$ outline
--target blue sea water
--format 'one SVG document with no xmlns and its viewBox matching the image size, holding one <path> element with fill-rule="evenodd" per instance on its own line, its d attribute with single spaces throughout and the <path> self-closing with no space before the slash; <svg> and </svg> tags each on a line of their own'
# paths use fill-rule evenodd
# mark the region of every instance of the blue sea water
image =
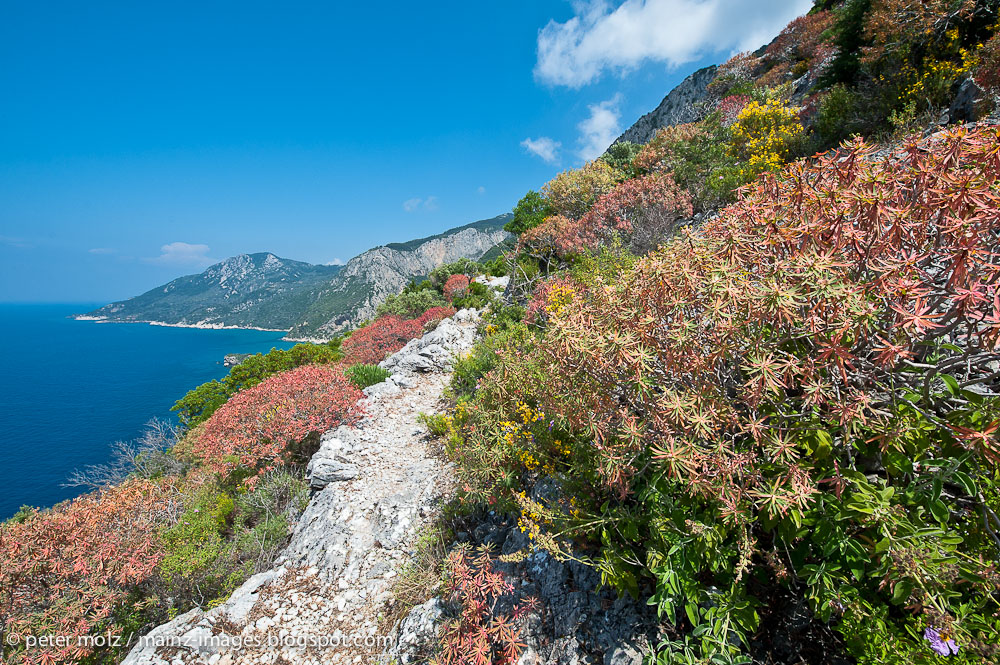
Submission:
<svg viewBox="0 0 1000 665">
<path fill-rule="evenodd" d="M 154 417 L 176 419 L 169 409 L 190 388 L 228 373 L 222 362 L 225 354 L 265 352 L 275 347 L 288 348 L 293 344 L 281 341 L 282 333 L 245 330 L 206 330 L 132 324 L 95 323 L 70 319 L 71 314 L 93 310 L 96 304 L 0 304 L 0 521 L 13 515 L 22 504 L 45 507 L 80 494 L 81 489 L 60 487 L 73 470 L 108 461 L 111 444 L 117 440 L 131 440 L 141 434 L 144 424 Z"/>
</svg>

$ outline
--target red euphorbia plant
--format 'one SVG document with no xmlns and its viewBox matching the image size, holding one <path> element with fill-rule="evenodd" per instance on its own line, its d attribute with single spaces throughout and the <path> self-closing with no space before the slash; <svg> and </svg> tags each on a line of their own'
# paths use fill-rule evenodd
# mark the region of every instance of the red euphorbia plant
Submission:
<svg viewBox="0 0 1000 665">
<path fill-rule="evenodd" d="M 404 319 L 396 315 L 384 315 L 366 326 L 357 330 L 343 342 L 341 348 L 345 355 L 346 362 L 351 363 L 377 364 L 389 355 L 403 347 L 408 341 L 418 336 L 423 331 L 422 323 L 416 319 Z"/>
<path fill-rule="evenodd" d="M 214 413 L 193 445 L 193 453 L 213 470 L 226 476 L 241 467 L 257 473 L 266 471 L 286 461 L 290 445 L 301 441 L 306 435 L 355 421 L 361 412 L 358 402 L 363 395 L 336 366 L 308 365 L 269 377 L 256 386 L 239 392 Z"/>
<path fill-rule="evenodd" d="M 446 281 L 443 287 L 443 294 L 446 300 L 450 303 L 454 298 L 464 296 L 469 288 L 470 282 L 469 277 L 463 274 L 456 274 L 450 276 Z"/>
<path fill-rule="evenodd" d="M 429 322 L 446 318 L 456 313 L 452 307 L 439 307 L 428 308 L 421 316 L 414 319 L 404 319 L 396 315 L 385 315 L 356 331 L 342 343 L 341 348 L 345 355 L 345 360 L 350 364 L 359 363 L 376 364 L 403 347 L 409 341 L 421 335 Z"/>
<path fill-rule="evenodd" d="M 458 547 L 449 554 L 446 564 L 449 575 L 448 590 L 450 599 L 459 604 L 461 613 L 458 619 L 446 625 L 443 631 L 441 652 L 435 662 L 439 665 L 505 665 L 516 662 L 525 644 L 519 640 L 519 625 L 527 613 L 535 609 L 538 602 L 530 598 L 514 604 L 510 615 L 500 611 L 502 598 L 514 595 L 514 587 L 501 572 L 495 569 L 489 549 L 483 546 L 473 553 L 467 545 Z"/>
<path fill-rule="evenodd" d="M 453 307 L 446 307 L 438 306 L 427 309 L 417 320 L 421 323 L 422 326 L 426 326 L 432 322 L 438 322 L 455 314 L 456 312 Z"/>
<path fill-rule="evenodd" d="M 32 665 L 81 662 L 94 651 L 84 638 L 108 631 L 115 635 L 120 630 L 112 621 L 116 612 L 125 608 L 129 591 L 150 576 L 164 554 L 156 534 L 159 528 L 173 520 L 175 489 L 170 481 L 133 480 L 97 493 L 84 496 L 51 510 L 31 515 L 22 522 L 12 521 L 0 525 L 0 627 L 8 653 L 14 643 L 17 661 Z M 64 636 L 67 643 L 23 649 L 26 636 Z"/>
<path fill-rule="evenodd" d="M 625 455 L 609 474 L 609 482 L 620 484 L 628 475 L 627 451 L 652 440 L 670 469 L 735 509 L 746 490 L 783 507 L 806 503 L 812 490 L 790 447 L 799 425 L 827 418 L 848 434 L 883 418 L 886 403 L 924 397 L 942 374 L 962 388 L 993 386 L 1000 328 L 1000 193 L 1000 141 L 996 129 L 967 133 L 961 131 L 928 143 L 910 145 L 887 158 L 875 159 L 871 148 L 859 142 L 812 165 L 794 163 L 781 178 L 765 177 L 710 225 L 651 256 L 615 288 L 592 289 L 586 298 L 553 319 L 546 354 L 557 383 L 550 392 L 575 427 L 591 429 L 598 443 Z M 721 485 L 723 469 L 742 469 L 750 458 L 737 463 L 722 449 L 695 444 L 724 434 L 756 440 L 766 457 L 787 462 L 789 474 L 774 487 L 748 489 L 741 470 L 740 491 Z M 936 420 L 987 461 L 1000 462 L 1000 450 L 987 424 L 968 430 Z M 962 406 L 962 397 L 921 406 L 935 419 L 933 410 Z M 894 444 L 891 429 L 884 434 L 886 447 Z"/>
</svg>

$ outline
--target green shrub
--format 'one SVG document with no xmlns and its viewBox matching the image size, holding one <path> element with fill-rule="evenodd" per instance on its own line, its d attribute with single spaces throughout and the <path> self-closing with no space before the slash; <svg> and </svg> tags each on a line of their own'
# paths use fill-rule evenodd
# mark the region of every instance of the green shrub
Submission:
<svg viewBox="0 0 1000 665">
<path fill-rule="evenodd" d="M 185 508 L 175 523 L 161 533 L 165 554 L 150 585 L 152 612 L 159 619 L 184 611 L 193 606 L 205 607 L 225 598 L 249 577 L 269 567 L 287 539 L 294 519 L 304 510 L 309 498 L 309 486 L 296 475 L 285 469 L 266 473 L 252 491 L 211 483 L 193 489 L 190 496 L 180 498 Z"/>
<path fill-rule="evenodd" d="M 439 290 L 431 288 L 417 288 L 406 290 L 399 295 L 391 296 L 377 309 L 377 316 L 390 315 L 395 315 L 405 319 L 417 318 L 424 312 L 432 307 L 447 306 L 447 302 Z"/>
<path fill-rule="evenodd" d="M 858 95 L 842 84 L 834 86 L 821 97 L 817 115 L 813 124 L 814 139 L 817 149 L 823 149 L 835 146 L 853 134 L 859 132 L 862 128 L 858 106 L 860 99 Z"/>
<path fill-rule="evenodd" d="M 527 326 L 519 321 L 515 323 L 509 322 L 502 328 L 497 323 L 487 322 L 483 329 L 483 337 L 468 354 L 460 357 L 455 361 L 450 386 L 452 393 L 457 397 L 468 397 L 474 394 L 478 381 L 497 365 L 497 350 L 506 349 L 521 344 L 526 344 L 532 335 Z M 518 311 L 523 312 L 523 308 L 517 308 Z"/>
<path fill-rule="evenodd" d="M 166 529 L 162 535 L 166 553 L 157 570 L 160 580 L 160 596 L 169 599 L 174 606 L 185 609 L 193 604 L 201 605 L 215 598 L 224 596 L 233 590 L 224 583 L 231 573 L 230 551 L 224 532 L 234 509 L 233 498 L 216 486 L 211 485 L 199 491 L 174 525 Z"/>
<path fill-rule="evenodd" d="M 448 432 L 449 418 L 446 414 L 427 414 L 421 413 L 417 415 L 419 421 L 428 427 L 429 432 L 434 436 L 443 436 Z"/>
<path fill-rule="evenodd" d="M 466 290 L 465 295 L 453 298 L 452 305 L 455 309 L 471 308 L 481 309 L 491 304 L 497 299 L 493 289 L 479 282 L 472 282 Z"/>
<path fill-rule="evenodd" d="M 513 210 L 513 218 L 503 227 L 506 231 L 519 235 L 525 231 L 535 227 L 542 223 L 546 217 L 553 215 L 555 211 L 544 196 L 532 190 L 527 193 L 518 203 Z"/>
<path fill-rule="evenodd" d="M 362 390 L 370 386 L 380 383 L 388 378 L 392 373 L 376 365 L 358 363 L 347 368 L 344 373 L 351 381 L 356 386 Z"/>
<path fill-rule="evenodd" d="M 429 276 L 429 281 L 434 288 L 441 291 L 449 277 L 456 274 L 475 275 L 479 273 L 481 267 L 477 262 L 470 259 L 460 259 L 460 260 L 440 266 L 434 269 Z"/>
<path fill-rule="evenodd" d="M 605 153 L 599 159 L 609 165 L 621 174 L 622 179 L 635 177 L 637 175 L 632 167 L 632 163 L 635 157 L 643 148 L 643 144 L 638 144 L 627 141 L 623 141 L 610 146 Z"/>
<path fill-rule="evenodd" d="M 484 262 L 482 267 L 484 274 L 495 277 L 507 276 L 509 270 L 508 265 L 508 257 L 503 253 L 501 253 L 488 261 Z"/>
</svg>

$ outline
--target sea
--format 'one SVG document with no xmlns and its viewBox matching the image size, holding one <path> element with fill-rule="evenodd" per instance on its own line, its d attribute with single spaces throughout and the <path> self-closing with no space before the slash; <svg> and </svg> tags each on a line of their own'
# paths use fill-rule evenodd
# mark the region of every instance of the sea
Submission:
<svg viewBox="0 0 1000 665">
<path fill-rule="evenodd" d="M 109 461 L 113 442 L 136 439 L 152 417 L 177 422 L 171 406 L 190 389 L 207 381 L 224 377 L 228 371 L 223 362 L 225 354 L 266 352 L 274 348 L 288 348 L 294 344 L 280 340 L 284 333 L 234 329 L 212 330 L 137 324 L 105 323 L 73 320 L 70 315 L 93 310 L 102 303 L 67 304 L 0 304 L 0 522 L 12 516 L 23 505 L 47 507 L 79 495 L 84 489 L 61 486 L 74 470 Z"/>
</svg>

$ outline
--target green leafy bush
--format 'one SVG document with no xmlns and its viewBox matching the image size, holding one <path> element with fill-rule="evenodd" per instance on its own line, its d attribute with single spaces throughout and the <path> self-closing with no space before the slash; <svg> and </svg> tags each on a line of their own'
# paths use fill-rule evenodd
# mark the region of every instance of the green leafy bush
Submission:
<svg viewBox="0 0 1000 665">
<path fill-rule="evenodd" d="M 157 569 L 157 578 L 150 585 L 156 607 L 163 617 L 185 611 L 194 605 L 204 607 L 227 597 L 249 577 L 268 568 L 288 538 L 292 522 L 304 509 L 309 497 L 309 487 L 300 477 L 286 470 L 276 470 L 264 475 L 252 491 L 212 482 L 190 489 L 191 495 L 184 498 L 184 509 L 173 525 L 164 530 L 161 537 L 166 552 Z"/>
<path fill-rule="evenodd" d="M 454 395 L 460 397 L 468 397 L 474 394 L 479 381 L 496 366 L 498 352 L 502 349 L 508 349 L 519 344 L 527 344 L 533 337 L 527 326 L 519 321 L 506 323 L 503 328 L 492 322 L 487 322 L 483 329 L 484 336 L 473 348 L 471 352 L 455 360 L 450 386 Z M 519 313 L 525 311 L 521 308 L 516 309 Z"/>
<path fill-rule="evenodd" d="M 405 319 L 414 319 L 430 308 L 447 306 L 447 302 L 439 290 L 428 286 L 430 288 L 418 288 L 405 291 L 398 295 L 390 296 L 377 310 L 377 316 L 390 315 L 395 315 Z"/>
<path fill-rule="evenodd" d="M 468 308 L 472 308 L 481 309 L 496 301 L 496 296 L 493 290 L 489 287 L 479 282 L 471 282 L 463 295 L 455 297 L 452 301 L 452 306 L 457 309 Z"/>
<path fill-rule="evenodd" d="M 547 217 L 555 214 L 555 210 L 548 202 L 544 196 L 532 190 L 525 194 L 515 207 L 513 211 L 513 218 L 503 227 L 507 231 L 518 235 L 537 226 Z"/>
<path fill-rule="evenodd" d="M 430 284 L 437 290 L 442 291 L 449 277 L 460 274 L 469 275 L 477 275 L 480 271 L 480 266 L 477 262 L 470 259 L 460 259 L 460 260 L 440 266 L 432 271 L 429 277 Z"/>
<path fill-rule="evenodd" d="M 392 374 L 388 371 L 376 365 L 358 363 L 347 368 L 344 372 L 354 385 L 362 390 L 370 386 L 380 383 L 388 378 Z"/>
<path fill-rule="evenodd" d="M 599 159 L 612 167 L 617 172 L 621 175 L 621 179 L 633 178 L 637 175 L 633 169 L 632 164 L 634 159 L 644 146 L 642 144 L 638 144 L 628 141 L 622 141 L 611 145 L 603 155 Z"/>
</svg>

